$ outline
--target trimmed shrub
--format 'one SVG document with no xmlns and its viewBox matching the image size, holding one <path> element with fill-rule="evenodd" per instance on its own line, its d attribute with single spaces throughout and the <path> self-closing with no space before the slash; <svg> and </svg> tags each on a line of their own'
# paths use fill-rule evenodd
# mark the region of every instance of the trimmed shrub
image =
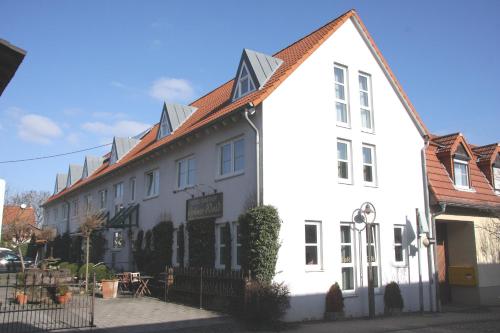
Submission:
<svg viewBox="0 0 500 333">
<path fill-rule="evenodd" d="M 247 289 L 247 299 L 244 317 L 249 323 L 258 325 L 262 324 L 267 325 L 277 323 L 282 318 L 286 311 L 290 306 L 290 293 L 288 287 L 282 283 L 277 283 L 265 284 L 257 282 L 253 282 Z"/>
<path fill-rule="evenodd" d="M 166 266 L 172 264 L 172 254 L 173 232 L 173 223 L 170 221 L 167 222 L 165 221 L 157 224 L 152 230 L 152 251 L 150 259 L 151 265 L 151 269 L 150 273 L 157 274 L 165 271 Z"/>
<path fill-rule="evenodd" d="M 404 303 L 399 286 L 396 282 L 391 282 L 385 287 L 384 296 L 384 303 L 386 312 L 392 312 L 393 309 L 399 309 L 399 310 L 403 309 L 404 305 Z"/>
<path fill-rule="evenodd" d="M 215 264 L 215 223 L 213 219 L 203 220 L 189 221 L 187 224 L 188 235 L 189 239 L 188 243 L 189 249 L 189 266 L 194 267 L 200 267 L 213 268 Z"/>
<path fill-rule="evenodd" d="M 109 279 L 113 276 L 114 276 L 112 271 L 108 269 L 105 265 L 100 265 L 96 267 L 95 268 L 93 263 L 89 263 L 89 281 L 93 280 L 92 279 L 93 274 L 95 273 L 95 278 L 96 282 L 100 282 L 103 279 Z M 85 278 L 86 264 L 85 264 L 80 267 L 78 276 L 79 275 L 80 279 L 84 280 Z"/>
<path fill-rule="evenodd" d="M 343 312 L 344 306 L 344 300 L 342 292 L 340 287 L 336 281 L 330 288 L 326 295 L 325 306 L 325 312 L 329 313 L 332 312 Z"/>
<path fill-rule="evenodd" d="M 75 263 L 63 262 L 62 261 L 59 265 L 59 269 L 68 269 L 72 277 L 78 276 L 79 269 L 79 265 Z"/>
<path fill-rule="evenodd" d="M 253 277 L 258 281 L 265 284 L 270 284 L 275 274 L 275 267 L 280 244 L 278 239 L 281 223 L 277 209 L 272 206 L 259 206 L 248 210 L 243 214 L 238 219 L 242 237 L 242 265 L 243 269 L 251 271 Z"/>
<path fill-rule="evenodd" d="M 179 244 L 177 258 L 178 256 L 178 263 L 182 268 L 184 265 L 184 245 L 185 247 L 184 239 L 184 224 L 181 224 L 179 227 L 177 236 L 177 240 L 178 244 Z"/>
</svg>

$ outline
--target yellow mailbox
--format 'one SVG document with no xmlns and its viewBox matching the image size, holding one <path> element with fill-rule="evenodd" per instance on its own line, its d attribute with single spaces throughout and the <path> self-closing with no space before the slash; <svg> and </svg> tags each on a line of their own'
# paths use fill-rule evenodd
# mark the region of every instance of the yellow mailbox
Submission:
<svg viewBox="0 0 500 333">
<path fill-rule="evenodd" d="M 450 285 L 461 286 L 468 286 L 472 287 L 477 285 L 477 278 L 476 273 L 474 267 L 470 266 L 448 266 L 448 277 Z"/>
</svg>

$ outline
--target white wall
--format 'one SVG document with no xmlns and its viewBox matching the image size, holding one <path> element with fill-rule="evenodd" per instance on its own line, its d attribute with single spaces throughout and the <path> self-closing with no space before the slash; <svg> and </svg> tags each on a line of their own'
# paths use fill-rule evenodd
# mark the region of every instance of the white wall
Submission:
<svg viewBox="0 0 500 333">
<path fill-rule="evenodd" d="M 376 222 L 380 224 L 381 247 L 380 251 L 382 284 L 397 280 L 404 292 L 405 310 L 418 310 L 418 281 L 417 256 L 410 257 L 410 268 L 396 268 L 393 264 L 393 225 L 409 223 L 415 231 L 415 209 L 419 208 L 424 217 L 424 201 L 420 152 L 424 143 L 410 117 L 353 24 L 349 21 L 342 26 L 283 83 L 263 103 L 263 179 L 264 203 L 278 207 L 283 222 L 281 233 L 282 244 L 279 255 L 276 280 L 287 282 L 292 292 L 292 307 L 287 316 L 290 321 L 323 317 L 325 293 L 335 281 L 341 283 L 339 222 L 350 222 L 353 211 L 366 201 L 372 202 L 377 210 Z M 351 125 L 350 130 L 336 126 L 335 98 L 333 68 L 335 62 L 348 66 Z M 305 264 L 304 235 L 304 220 L 322 220 L 323 262 L 320 270 L 308 272 Z M 362 133 L 360 125 L 358 71 L 371 74 L 375 130 L 374 134 Z M 338 137 L 352 141 L 353 171 L 353 185 L 339 184 L 337 178 L 336 142 Z M 361 143 L 376 145 L 377 175 L 378 187 L 363 186 Z M 358 265 L 357 292 L 346 299 L 346 314 L 355 316 L 367 313 L 366 274 L 361 286 L 359 268 L 366 265 Z M 377 294 L 377 312 L 383 311 L 382 287 Z M 424 250 L 422 253 L 422 270 L 425 282 L 428 276 Z M 425 288 L 426 305 L 428 309 L 428 292 Z M 416 247 L 416 240 L 411 244 Z"/>
</svg>

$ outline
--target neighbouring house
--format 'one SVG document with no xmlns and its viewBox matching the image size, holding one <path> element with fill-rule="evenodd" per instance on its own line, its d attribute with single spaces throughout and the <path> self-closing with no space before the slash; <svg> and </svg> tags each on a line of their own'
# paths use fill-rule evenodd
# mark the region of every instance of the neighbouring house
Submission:
<svg viewBox="0 0 500 333">
<path fill-rule="evenodd" d="M 433 136 L 426 151 L 431 209 L 437 232 L 437 258 L 439 281 L 440 299 L 443 304 L 449 303 L 479 305 L 500 305 L 500 147 L 498 143 L 482 146 L 470 145 L 461 133 L 439 136 Z"/>
<path fill-rule="evenodd" d="M 428 266 L 423 250 L 419 268 L 417 245 L 417 212 L 426 213 L 426 186 L 423 175 L 425 144 L 428 132 L 358 15 L 352 10 L 272 55 L 244 48 L 233 78 L 187 106 L 165 102 L 157 124 L 135 137 L 114 137 L 111 152 L 101 157 L 88 155 L 82 165 L 71 165 L 66 173 L 57 175 L 54 193 L 44 204 L 45 224 L 55 226 L 59 232 L 77 233 L 79 223 L 86 213 L 101 210 L 108 213 L 105 262 L 116 269 L 128 270 L 134 266 L 132 244 L 140 230 L 149 230 L 161 221 L 172 221 L 174 228 L 171 263 L 187 265 L 195 255 L 189 251 L 193 235 L 180 231 L 195 221 L 213 225 L 214 242 L 206 248 L 213 256 L 213 267 L 226 268 L 222 253 L 232 251 L 231 269 L 240 269 L 237 216 L 256 204 L 269 204 L 277 207 L 283 221 L 280 233 L 281 247 L 279 251 L 275 280 L 287 283 L 291 292 L 291 307 L 286 316 L 287 321 L 322 318 L 325 310 L 325 296 L 331 285 L 338 282 L 344 291 L 346 316 L 367 315 L 367 248 L 375 251 L 371 259 L 375 279 L 376 313 L 383 313 L 383 291 L 386 284 L 394 280 L 400 284 L 407 311 L 419 310 L 419 271 L 425 288 L 430 288 Z M 353 223 L 353 212 L 365 202 L 371 202 L 376 209 L 375 231 L 369 236 Z M 433 300 L 426 291 L 422 296 L 425 309 L 430 309 Z M 225 239 L 227 222 L 230 222 L 231 248 Z"/>
<path fill-rule="evenodd" d="M 36 226 L 36 222 L 35 211 L 33 207 L 28 207 L 24 208 L 18 205 L 5 205 L 3 211 L 3 225 L 7 225 L 17 220 L 27 221 L 30 225 Z"/>
<path fill-rule="evenodd" d="M 24 58 L 27 52 L 11 44 L 7 40 L 0 39 L 0 97 L 3 92 L 13 77 Z"/>
</svg>

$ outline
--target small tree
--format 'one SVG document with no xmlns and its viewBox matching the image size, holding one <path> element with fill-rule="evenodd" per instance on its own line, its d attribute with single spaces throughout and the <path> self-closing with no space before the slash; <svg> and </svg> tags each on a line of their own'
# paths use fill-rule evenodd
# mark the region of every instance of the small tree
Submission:
<svg viewBox="0 0 500 333">
<path fill-rule="evenodd" d="M 12 221 L 8 223 L 3 225 L 2 235 L 4 243 L 12 248 L 17 249 L 21 261 L 22 273 L 25 269 L 24 259 L 21 247 L 25 244 L 29 243 L 34 231 L 34 227 L 26 217 L 25 214 L 17 214 Z M 21 212 L 25 208 L 21 207 Z"/>
<path fill-rule="evenodd" d="M 106 215 L 101 212 L 97 212 L 99 213 L 90 214 L 84 217 L 80 225 L 80 232 L 85 240 L 86 242 L 86 248 L 85 255 L 86 259 L 85 261 L 86 265 L 85 280 L 86 292 L 88 289 L 88 279 L 89 255 L 90 239 L 92 232 L 102 227 L 106 219 Z"/>
</svg>

